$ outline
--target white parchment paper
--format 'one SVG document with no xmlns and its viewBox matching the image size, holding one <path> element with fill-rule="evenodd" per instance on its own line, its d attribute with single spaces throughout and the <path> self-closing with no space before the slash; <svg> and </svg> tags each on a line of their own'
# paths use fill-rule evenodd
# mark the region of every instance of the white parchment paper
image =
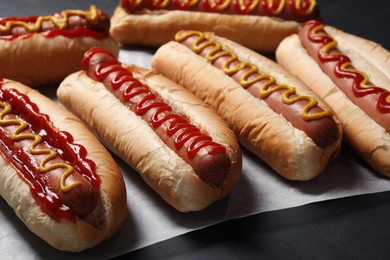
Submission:
<svg viewBox="0 0 390 260">
<path fill-rule="evenodd" d="M 128 214 L 122 228 L 112 239 L 105 241 L 93 248 L 80 253 L 74 254 L 61 252 L 53 248 L 29 231 L 17 217 L 9 206 L 1 198 L 0 203 L 0 259 L 70 259 L 106 259 L 168 239 L 191 231 L 231 219 L 239 218 L 267 211 L 293 207 L 319 201 L 356 195 L 390 190 L 390 180 L 379 175 L 365 164 L 356 154 L 347 147 L 343 147 L 339 156 L 329 164 L 325 171 L 316 179 L 306 182 L 294 182 L 288 181 L 279 176 L 260 160 L 243 149 L 243 174 L 236 188 L 228 198 L 215 204 L 200 212 L 188 213 L 180 213 L 169 206 L 154 193 L 131 168 L 115 157 L 123 173 L 127 189 L 127 200 Z M 119 58 L 122 62 L 150 68 L 150 60 L 155 50 L 151 49 L 122 49 Z M 55 98 L 55 90 L 49 90 L 46 94 Z"/>
</svg>

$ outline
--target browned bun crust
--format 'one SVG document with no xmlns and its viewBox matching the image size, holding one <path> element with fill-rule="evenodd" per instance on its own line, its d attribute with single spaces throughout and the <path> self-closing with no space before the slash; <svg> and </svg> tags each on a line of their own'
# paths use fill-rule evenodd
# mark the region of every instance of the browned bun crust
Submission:
<svg viewBox="0 0 390 260">
<path fill-rule="evenodd" d="M 26 225 L 30 230 L 54 247 L 60 250 L 74 252 L 78 252 L 94 246 L 102 241 L 111 237 L 119 229 L 123 222 L 126 214 L 126 192 L 122 175 L 116 163 L 105 148 L 78 118 L 61 106 L 33 89 L 16 82 L 6 79 L 2 84 L 2 89 L 13 88 L 28 96 L 32 102 L 38 105 L 40 112 L 49 115 L 50 119 L 59 130 L 71 133 L 74 138 L 74 143 L 84 146 L 88 152 L 87 157 L 96 163 L 96 172 L 101 180 L 100 193 L 98 205 L 93 212 L 84 219 L 78 218 L 75 223 L 66 220 L 56 221 L 41 210 L 32 196 L 29 187 L 18 175 L 15 169 L 11 166 L 0 156 L 1 173 L 0 178 L 0 194 L 14 210 L 17 215 Z"/>
<path fill-rule="evenodd" d="M 110 34 L 120 43 L 125 44 L 153 46 L 159 46 L 170 41 L 174 36 L 176 32 L 182 29 L 187 29 L 205 31 L 212 31 L 219 35 L 233 40 L 252 49 L 263 52 L 274 52 L 277 46 L 284 37 L 297 32 L 299 23 L 294 21 L 288 21 L 277 18 L 273 18 L 264 16 L 238 15 L 219 14 L 215 13 L 184 11 L 148 11 L 144 13 L 134 14 L 129 14 L 122 7 L 118 6 L 114 11 L 111 21 Z"/>
<path fill-rule="evenodd" d="M 302 45 L 297 35 L 292 35 L 284 40 L 278 48 L 276 53 L 277 61 L 288 70 L 300 78 L 330 105 L 339 119 L 343 128 L 344 140 L 365 160 L 375 169 L 386 176 L 390 176 L 390 135 L 384 128 L 379 125 L 350 100 L 346 96 L 321 69 L 317 63 L 311 58 Z M 346 53 L 356 68 L 364 72 L 373 83 L 389 90 L 390 82 L 389 72 L 385 69 L 389 67 L 390 53 L 378 44 L 360 37 L 349 34 L 325 25 L 325 29 L 338 43 L 338 48 Z"/>
<path fill-rule="evenodd" d="M 22 37 L 10 40 L 0 40 L 0 75 L 7 78 L 23 83 L 30 87 L 34 88 L 39 86 L 60 83 L 67 75 L 80 69 L 80 62 L 85 52 L 92 47 L 99 46 L 110 50 L 113 54 L 118 55 L 119 49 L 118 45 L 114 39 L 109 36 L 106 38 L 98 39 L 90 37 L 73 38 L 69 38 L 62 36 L 57 36 L 52 38 L 48 38 L 39 33 L 35 33 L 31 36 L 26 38 Z"/>
<path fill-rule="evenodd" d="M 202 180 L 198 177 L 190 166 L 163 142 L 147 123 L 125 106 L 99 82 L 93 80 L 82 71 L 72 74 L 62 82 L 57 92 L 58 98 L 64 105 L 89 124 L 97 133 L 107 146 L 137 171 L 146 182 L 169 204 L 181 212 L 198 211 L 223 198 L 230 194 L 238 181 L 241 174 L 242 164 L 242 157 L 239 145 L 232 131 L 228 128 L 223 120 L 209 107 L 186 90 L 167 79 L 151 71 L 134 66 L 128 66 L 134 75 L 140 75 L 150 88 L 155 93 L 178 112 L 188 116 L 193 124 L 204 130 L 211 136 L 213 140 L 225 146 L 232 165 L 231 171 L 221 185 L 213 185 Z M 86 100 L 83 97 L 92 95 L 93 98 Z"/>
<path fill-rule="evenodd" d="M 263 160 L 282 176 L 291 180 L 309 180 L 320 174 L 330 160 L 338 154 L 341 142 L 341 134 L 337 141 L 324 149 L 319 147 L 302 131 L 295 128 L 283 117 L 275 113 L 265 102 L 254 97 L 231 78 L 227 76 L 220 70 L 211 65 L 207 60 L 199 56 L 183 45 L 172 41 L 159 48 L 152 60 L 152 66 L 160 73 L 186 87 L 207 103 L 212 106 L 234 131 L 243 145 Z M 247 61 L 259 66 L 260 70 L 269 71 L 277 81 L 295 86 L 302 94 L 317 97 L 312 91 L 305 87 L 303 83 L 288 73 L 277 64 L 236 43 L 209 33 L 209 38 L 217 40 L 225 49 L 233 50 L 240 60 Z M 325 103 L 318 99 L 321 107 L 327 107 Z"/>
</svg>

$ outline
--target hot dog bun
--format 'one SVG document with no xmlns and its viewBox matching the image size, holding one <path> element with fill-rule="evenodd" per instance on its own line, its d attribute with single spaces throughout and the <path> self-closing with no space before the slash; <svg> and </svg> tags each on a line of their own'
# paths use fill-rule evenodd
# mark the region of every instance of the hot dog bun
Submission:
<svg viewBox="0 0 390 260">
<path fill-rule="evenodd" d="M 103 84 L 91 78 L 82 70 L 67 77 L 61 84 L 57 92 L 59 100 L 69 109 L 82 118 L 94 129 L 107 146 L 137 171 L 146 182 L 169 204 L 179 211 L 184 212 L 200 210 L 225 197 L 233 190 L 241 174 L 242 155 L 238 144 L 233 133 L 226 125 L 222 119 L 215 114 L 213 110 L 186 90 L 152 71 L 143 69 L 133 65 L 126 65 L 126 69 L 130 71 L 138 78 L 147 84 L 151 90 L 174 109 L 190 118 L 192 123 L 210 135 L 214 141 L 219 143 L 226 147 L 226 152 L 231 162 L 231 167 L 227 177 L 221 184 L 215 185 L 202 180 L 189 165 L 162 141 L 145 121 L 133 112 L 106 89 Z M 92 95 L 94 96 L 86 101 L 83 97 Z"/>
<path fill-rule="evenodd" d="M 79 33 L 74 36 L 68 37 L 59 32 L 57 36 L 48 37 L 39 32 L 32 32 L 21 37 L 14 38 L 7 36 L 2 37 L 0 29 L 0 74 L 4 77 L 20 82 L 34 88 L 44 85 L 60 83 L 67 75 L 80 69 L 80 61 L 85 51 L 92 47 L 97 46 L 105 48 L 118 56 L 119 48 L 117 43 L 109 34 L 107 30 L 105 37 L 100 37 L 83 36 L 83 33 Z M 92 9 L 86 12 L 88 14 L 96 9 Z"/>
<path fill-rule="evenodd" d="M 323 71 L 315 60 L 310 56 L 302 45 L 298 35 L 292 35 L 284 40 L 278 48 L 276 54 L 277 60 L 281 65 L 301 79 L 328 103 L 336 113 L 342 125 L 345 141 L 363 158 L 375 169 L 386 176 L 390 176 L 390 163 L 388 159 L 390 155 L 389 149 L 390 141 L 389 133 L 381 126 L 363 111 L 357 104 L 353 103 Z M 390 82 L 390 77 L 388 69 L 390 53 L 380 45 L 371 41 L 342 31 L 330 26 L 324 26 L 325 31 L 337 41 L 337 48 L 351 59 L 353 66 L 367 75 L 370 81 L 384 89 L 389 90 Z"/>
<path fill-rule="evenodd" d="M 290 122 L 276 113 L 262 100 L 253 96 L 232 78 L 228 76 L 221 70 L 213 66 L 211 62 L 195 53 L 187 47 L 177 42 L 172 41 L 159 48 L 152 60 L 152 66 L 160 73 L 186 87 L 215 109 L 234 131 L 242 144 L 272 167 L 277 172 L 284 177 L 291 180 L 309 180 L 320 174 L 331 158 L 337 155 L 340 148 L 341 133 L 338 121 L 332 116 L 328 118 L 334 123 L 336 134 L 332 143 L 321 148 L 304 132 L 292 126 Z M 275 63 L 236 43 L 211 33 L 194 32 L 194 34 L 203 37 L 205 41 L 199 41 L 199 46 L 209 44 L 210 52 L 219 48 L 229 54 L 228 57 L 238 58 L 238 60 L 256 65 L 260 71 L 269 72 L 281 84 L 286 84 L 296 87 L 298 93 L 312 97 L 318 97 L 307 88 L 304 84 Z M 318 98 L 319 105 L 324 108 L 328 107 Z M 327 136 L 326 130 L 319 135 Z M 213 52 L 214 57 L 218 56 L 219 52 Z M 239 63 L 227 67 L 240 66 Z"/>
<path fill-rule="evenodd" d="M 49 39 L 39 34 L 35 34 L 27 39 L 15 39 L 11 41 L 1 41 L 0 59 L 3 61 L 0 64 L 0 71 L 3 76 L 25 84 L 34 88 L 44 85 L 56 84 L 62 81 L 67 75 L 80 69 L 79 62 L 84 52 L 93 46 L 100 46 L 109 49 L 114 53 L 118 53 L 119 49 L 116 42 L 112 38 L 102 39 L 95 39 L 90 37 L 86 37 L 77 39 L 72 39 L 61 36 Z"/>
<path fill-rule="evenodd" d="M 183 29 L 188 29 L 204 31 L 212 31 L 217 34 L 233 40 L 255 50 L 265 52 L 274 52 L 280 41 L 285 37 L 297 31 L 299 22 L 293 20 L 283 19 L 278 17 L 262 16 L 250 12 L 246 15 L 227 13 L 223 11 L 216 12 L 208 11 L 178 10 L 168 10 L 163 8 L 160 10 L 152 10 L 144 9 L 140 11 L 129 12 L 120 5 L 114 11 L 111 21 L 110 33 L 117 41 L 123 44 L 154 46 L 159 46 L 171 40 L 177 31 Z M 286 3 L 282 1 L 274 4 L 285 8 Z M 254 5 L 261 5 L 262 0 L 253 2 Z M 221 2 L 220 5 L 224 5 L 225 2 Z M 229 2 L 228 5 L 234 5 Z"/>
<path fill-rule="evenodd" d="M 123 222 L 126 212 L 126 193 L 122 175 L 117 165 L 108 152 L 78 118 L 58 104 L 36 91 L 15 81 L 4 79 L 1 89 L 14 89 L 27 96 L 33 103 L 37 104 L 41 113 L 47 114 L 58 130 L 67 132 L 72 134 L 75 144 L 81 145 L 87 149 L 87 158 L 93 161 L 96 166 L 96 172 L 101 182 L 97 204 L 93 212 L 87 216 L 82 218 L 76 216 L 74 222 L 62 218 L 56 219 L 48 215 L 33 197 L 30 187 L 20 177 L 17 170 L 5 159 L 4 155 L 0 156 L 1 173 L 0 178 L 0 194 L 14 210 L 17 215 L 31 231 L 57 249 L 65 251 L 76 252 L 89 248 L 114 235 Z"/>
</svg>

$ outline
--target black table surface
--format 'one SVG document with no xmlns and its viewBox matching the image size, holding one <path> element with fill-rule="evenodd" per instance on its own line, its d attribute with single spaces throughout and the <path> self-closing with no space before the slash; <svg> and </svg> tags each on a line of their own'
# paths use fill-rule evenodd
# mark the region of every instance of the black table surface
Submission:
<svg viewBox="0 0 390 260">
<path fill-rule="evenodd" d="M 118 258 L 143 259 L 390 259 L 390 192 L 381 192 L 313 203 L 298 207 L 262 213 L 240 219 L 228 221 L 182 235 L 129 253 Z M 343 30 L 375 41 L 390 49 L 390 2 L 386 0 L 367 1 L 345 0 L 318 0 L 322 16 L 326 24 L 331 25 Z M 45 15 L 69 8 L 84 9 L 93 3 L 111 15 L 118 2 L 117 0 L 26 0 L 12 1 L 0 0 L 0 17 L 40 15 Z"/>
</svg>

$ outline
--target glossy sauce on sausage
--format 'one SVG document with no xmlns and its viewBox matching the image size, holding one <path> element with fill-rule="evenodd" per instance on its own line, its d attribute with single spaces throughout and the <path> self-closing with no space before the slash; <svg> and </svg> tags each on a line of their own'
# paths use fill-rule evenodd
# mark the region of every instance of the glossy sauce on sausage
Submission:
<svg viewBox="0 0 390 260">
<path fill-rule="evenodd" d="M 282 18 L 286 20 L 305 21 L 319 16 L 318 7 L 315 0 L 121 0 L 120 3 L 121 7 L 130 12 L 140 12 L 145 9 L 150 10 L 173 10 L 192 11 L 227 14 L 248 15 L 270 16 Z"/>
<path fill-rule="evenodd" d="M 150 90 L 147 85 L 138 79 L 128 70 L 121 66 L 119 62 L 111 53 L 99 48 L 95 48 L 86 53 L 82 62 L 82 66 L 89 76 L 95 80 L 102 82 L 106 88 L 116 96 L 121 102 L 129 107 L 134 113 L 143 118 L 164 142 L 169 147 L 173 150 L 191 166 L 196 174 L 204 181 L 214 184 L 220 184 L 227 176 L 231 167 L 231 162 L 226 152 L 226 148 L 222 145 L 213 141 L 212 138 L 190 122 L 185 116 L 177 113 L 166 103 Z"/>
<path fill-rule="evenodd" d="M 40 113 L 38 107 L 25 95 L 12 88 L 6 89 L 1 88 L 3 80 L 1 78 L 0 83 L 0 152 L 3 158 L 15 168 L 24 182 L 29 185 L 32 196 L 46 213 L 57 220 L 64 218 L 70 221 L 76 221 L 75 215 L 82 217 L 88 215 L 96 206 L 100 181 L 96 173 L 96 167 L 93 161 L 86 158 L 87 152 L 83 146 L 73 143 L 73 137 L 67 132 L 57 130 L 52 124 L 48 115 Z"/>
<path fill-rule="evenodd" d="M 318 147 L 325 147 L 335 142 L 339 137 L 338 127 L 333 118 L 333 113 L 328 109 L 324 109 L 318 106 L 318 102 L 315 98 L 299 94 L 295 87 L 290 86 L 276 82 L 275 78 L 265 72 L 261 72 L 255 64 L 239 60 L 238 56 L 231 50 L 224 49 L 222 45 L 215 40 L 209 39 L 204 33 L 196 31 L 188 31 L 184 30 L 177 33 L 175 37 L 176 41 L 184 45 L 219 69 L 232 78 L 255 97 L 264 100 L 272 110 L 286 118 L 293 126 L 305 132 L 313 141 Z"/>
<path fill-rule="evenodd" d="M 18 38 L 29 38 L 35 33 L 39 33 L 48 38 L 52 38 L 60 35 L 69 38 L 87 37 L 100 38 L 107 37 L 110 24 L 109 16 L 92 5 L 88 11 L 76 10 L 67 10 L 48 16 L 35 16 L 23 18 L 16 17 L 4 18 L 0 18 L 0 40 L 12 40 Z"/>
<path fill-rule="evenodd" d="M 390 92 L 372 83 L 366 73 L 356 68 L 350 58 L 345 55 L 338 49 L 336 40 L 327 33 L 324 28 L 324 24 L 318 20 L 312 20 L 305 23 L 299 31 L 299 38 L 310 56 L 318 63 L 321 68 L 354 104 L 361 108 L 364 112 L 390 133 Z"/>
</svg>

